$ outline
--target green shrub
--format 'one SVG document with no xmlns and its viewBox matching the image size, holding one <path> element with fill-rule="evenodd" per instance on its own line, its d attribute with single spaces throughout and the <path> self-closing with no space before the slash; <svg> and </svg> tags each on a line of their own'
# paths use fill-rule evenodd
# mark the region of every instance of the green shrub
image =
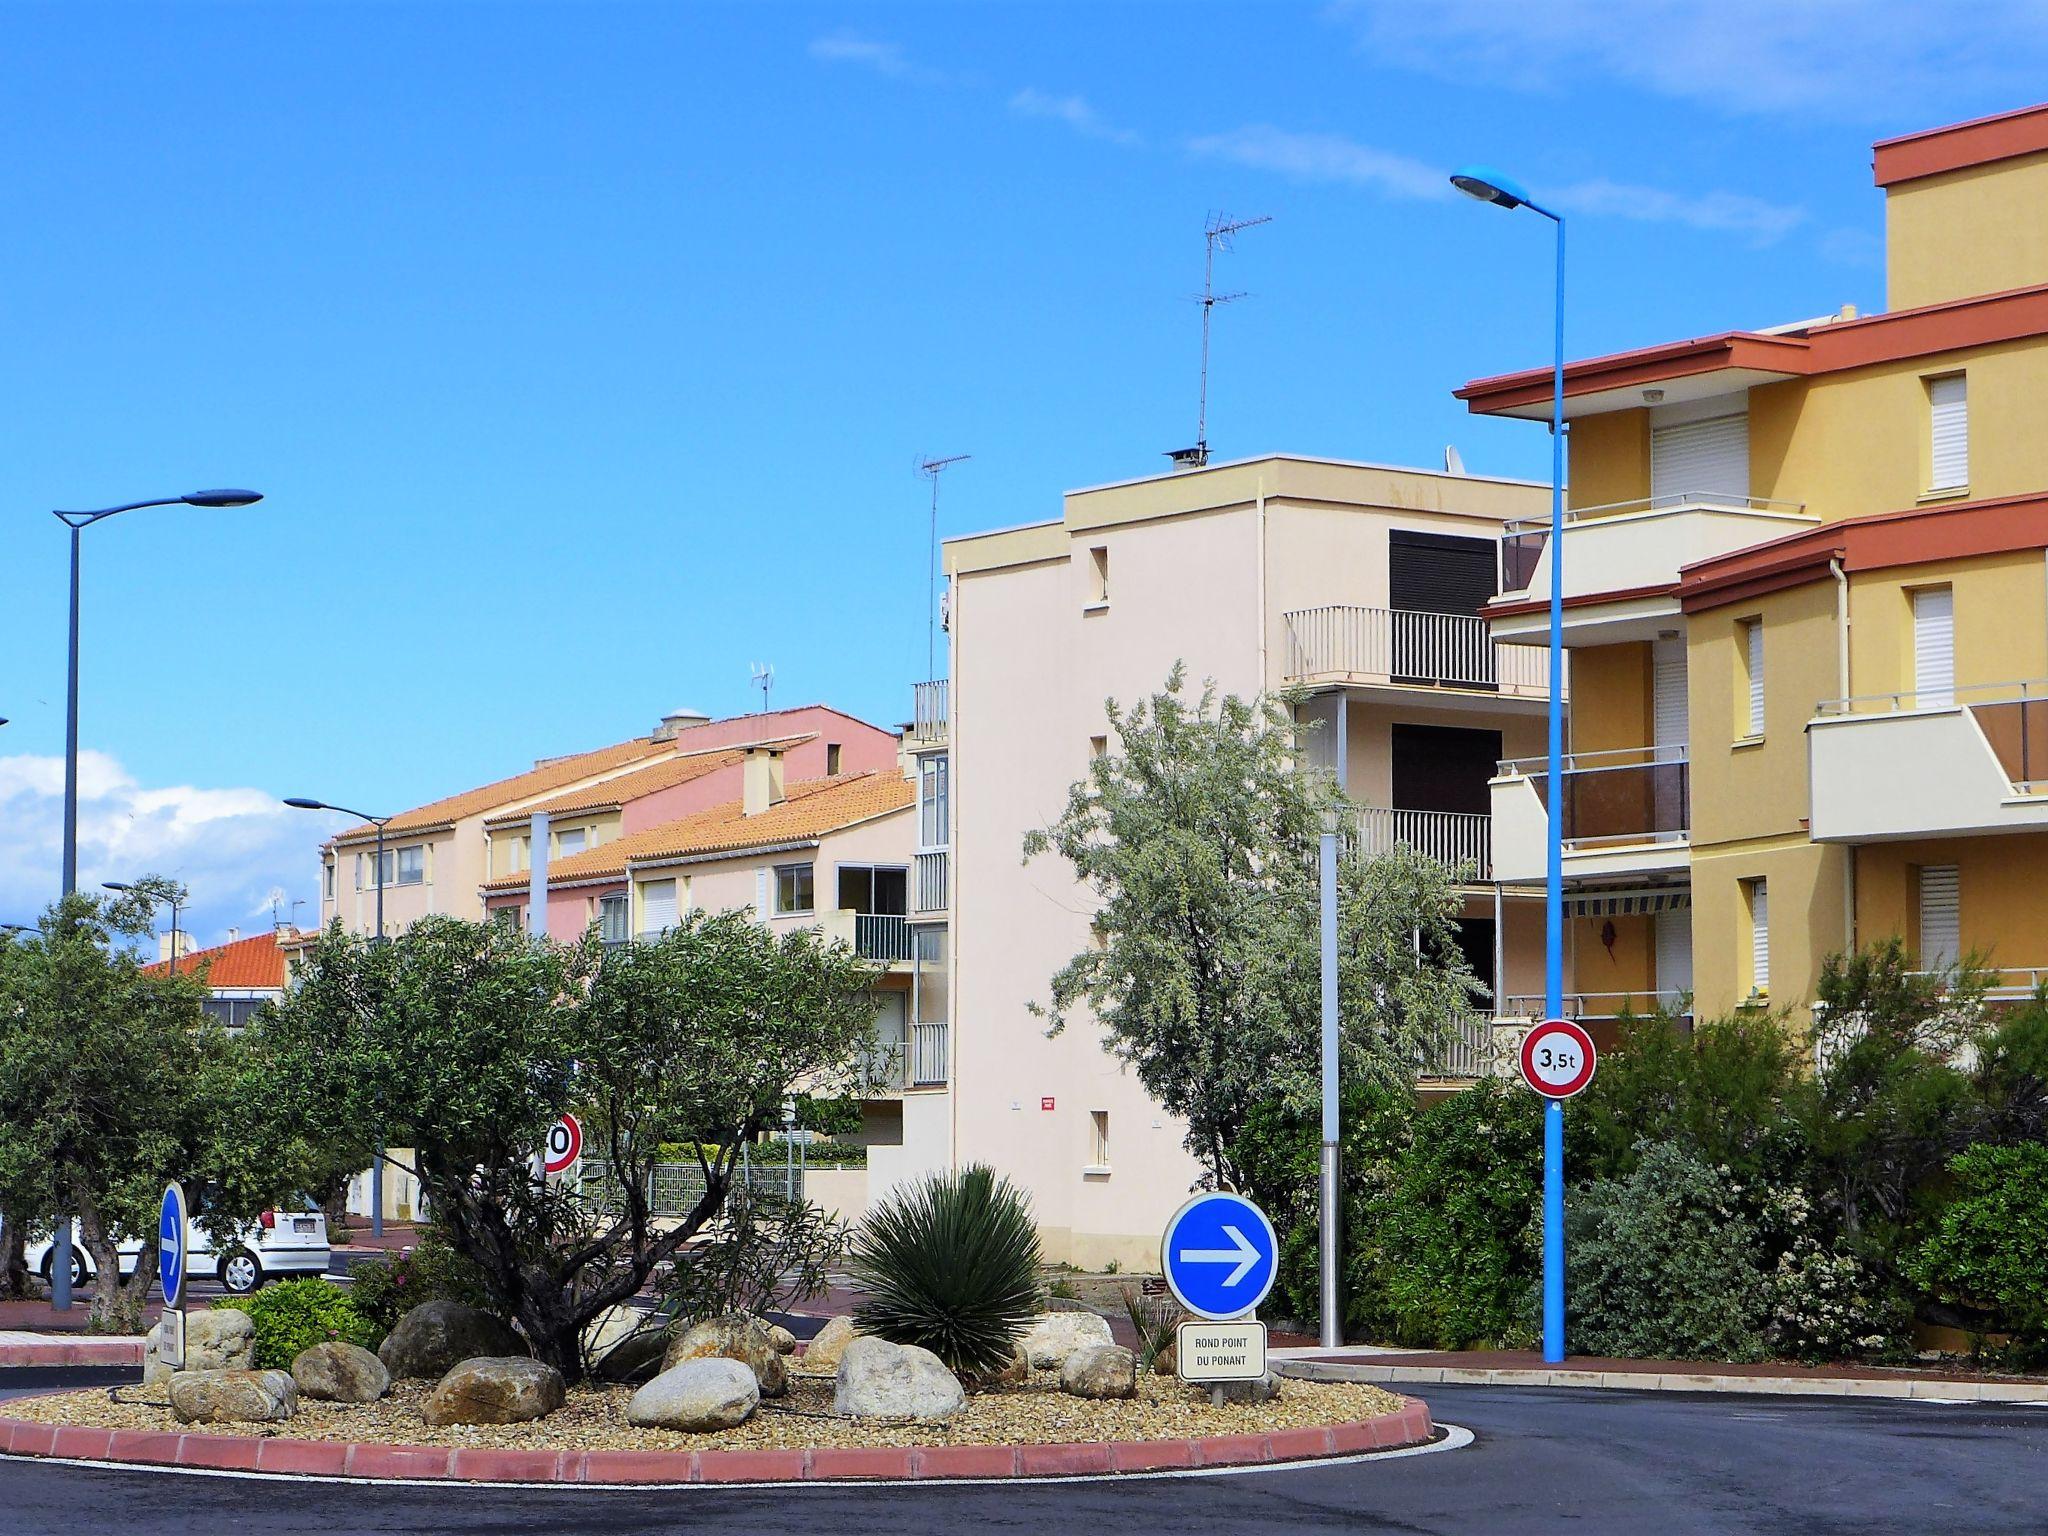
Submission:
<svg viewBox="0 0 2048 1536">
<path fill-rule="evenodd" d="M 824 1096 L 798 1095 L 794 1100 L 796 1128 L 830 1136 L 853 1135 L 861 1131 L 862 1115 L 860 1100 L 850 1095 Z"/>
<path fill-rule="evenodd" d="M 856 1236 L 848 1271 L 867 1296 L 853 1316 L 859 1330 L 896 1343 L 924 1346 L 957 1372 L 986 1375 L 1009 1365 L 1016 1339 L 1038 1310 L 1039 1242 L 1028 1198 L 1019 1188 L 984 1165 L 936 1173 L 899 1190 L 868 1214 Z"/>
<path fill-rule="evenodd" d="M 254 1324 L 254 1366 L 259 1369 L 287 1369 L 300 1352 L 320 1342 L 341 1341 L 372 1348 L 386 1332 L 364 1317 L 348 1291 L 319 1277 L 277 1282 L 246 1297 L 221 1298 L 215 1307 L 246 1312 Z"/>
<path fill-rule="evenodd" d="M 1567 1322 L 1575 1350 L 1618 1357 L 1751 1361 L 1768 1358 L 1764 1332 L 1771 1298 L 1762 1271 L 1764 1252 L 1755 1225 L 1739 1206 L 1740 1191 L 1724 1169 L 1710 1166 L 1672 1142 L 1645 1146 L 1635 1170 L 1623 1178 L 1597 1180 L 1577 1191 L 1567 1205 Z"/>
<path fill-rule="evenodd" d="M 851 1238 L 847 1225 L 802 1199 L 792 1201 L 780 1193 L 735 1187 L 728 1195 L 722 1221 L 705 1238 L 678 1255 L 662 1288 L 663 1317 L 691 1322 L 736 1313 L 763 1315 L 801 1305 L 824 1293 L 831 1274 L 844 1262 Z"/>
<path fill-rule="evenodd" d="M 350 1269 L 351 1291 L 357 1311 L 375 1327 L 379 1337 L 390 1331 L 409 1309 L 431 1300 L 447 1300 L 491 1311 L 488 1294 L 480 1270 L 428 1230 L 412 1250 L 357 1264 Z"/>
<path fill-rule="evenodd" d="M 1934 1231 L 1907 1260 L 1912 1277 L 1938 1300 L 1980 1315 L 1987 1331 L 2010 1333 L 2022 1354 L 2035 1358 L 2048 1351 L 2048 1192 L 2048 1145 L 2032 1143 L 2008 1146 L 1976 1145 L 1954 1158 L 1949 1166 L 1956 1188 Z"/>
</svg>

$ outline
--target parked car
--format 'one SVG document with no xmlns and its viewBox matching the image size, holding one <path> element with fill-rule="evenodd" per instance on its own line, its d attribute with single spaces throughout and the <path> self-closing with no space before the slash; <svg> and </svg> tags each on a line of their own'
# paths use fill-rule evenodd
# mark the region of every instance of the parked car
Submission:
<svg viewBox="0 0 2048 1536">
<path fill-rule="evenodd" d="M 188 1276 L 216 1276 L 226 1291 L 237 1295 L 252 1292 L 267 1278 L 285 1275 L 325 1274 L 329 1268 L 330 1248 L 325 1216 L 312 1200 L 302 1200 L 289 1207 L 266 1209 L 255 1224 L 236 1229 L 229 1243 L 219 1249 L 194 1215 L 188 1235 Z M 25 1259 L 29 1267 L 49 1280 L 54 1267 L 54 1243 L 46 1238 L 26 1246 Z M 72 1284 L 83 1286 L 92 1276 L 91 1258 L 83 1248 L 75 1220 L 72 1225 Z M 118 1251 L 122 1275 L 132 1274 L 143 1244 L 137 1239 L 120 1244 Z"/>
</svg>

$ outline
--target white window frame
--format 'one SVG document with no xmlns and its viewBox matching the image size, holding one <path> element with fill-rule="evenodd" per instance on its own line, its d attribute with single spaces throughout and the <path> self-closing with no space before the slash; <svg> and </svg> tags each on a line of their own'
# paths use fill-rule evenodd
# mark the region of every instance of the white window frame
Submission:
<svg viewBox="0 0 2048 1536">
<path fill-rule="evenodd" d="M 1953 587 L 1944 585 L 1912 589 L 1910 597 L 1914 674 L 1914 704 L 1920 708 L 1945 708 L 1953 705 L 1955 690 L 1955 623 Z M 1927 643 L 1944 623 L 1946 632 L 1946 664 L 1939 662 L 1935 648 Z M 1937 603 L 1947 610 L 1938 613 Z"/>
<path fill-rule="evenodd" d="M 917 786 L 919 851 L 938 851 L 950 846 L 950 770 L 949 753 L 941 752 L 919 756 Z"/>
<path fill-rule="evenodd" d="M 1765 708 L 1766 662 L 1764 620 L 1760 616 L 1744 620 L 1745 670 L 1748 694 L 1745 738 L 1760 739 L 1765 735 Z"/>
<path fill-rule="evenodd" d="M 1770 985 L 1770 949 L 1768 883 L 1763 876 L 1746 881 L 1750 927 L 1752 993 L 1768 996 Z"/>
<path fill-rule="evenodd" d="M 807 860 L 775 865 L 771 876 L 773 915 L 777 917 L 795 917 L 816 915 L 816 862 Z M 807 878 L 811 886 L 811 902 L 803 907 L 785 905 L 785 876 L 790 877 L 791 887 L 798 878 Z"/>
<path fill-rule="evenodd" d="M 557 856 L 566 858 L 585 851 L 589 846 L 589 829 L 584 827 L 575 827 L 564 830 L 557 834 Z M 576 841 L 571 845 L 572 838 Z"/>
<path fill-rule="evenodd" d="M 1969 482 L 1969 424 L 1967 375 L 1959 372 L 1927 378 L 1926 383 L 1929 406 L 1929 494 L 1950 493 L 1967 489 Z"/>
<path fill-rule="evenodd" d="M 413 844 L 386 851 L 392 862 L 393 885 L 398 886 L 420 885 L 426 883 L 426 844 Z M 407 855 L 414 856 L 408 861 Z"/>
</svg>

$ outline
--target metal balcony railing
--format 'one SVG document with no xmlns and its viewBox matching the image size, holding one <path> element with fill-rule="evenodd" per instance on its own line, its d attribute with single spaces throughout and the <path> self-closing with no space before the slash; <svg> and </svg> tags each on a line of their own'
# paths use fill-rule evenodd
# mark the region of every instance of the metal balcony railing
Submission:
<svg viewBox="0 0 2048 1536">
<path fill-rule="evenodd" d="M 1424 1079 L 1447 1080 L 1473 1079 L 1501 1075 L 1503 1057 L 1495 1046 L 1493 1020 L 1486 1016 L 1470 1016 L 1457 1019 L 1446 1025 L 1426 1051 L 1419 1075 Z"/>
<path fill-rule="evenodd" d="M 1287 676 L 1290 681 L 1330 678 L 1383 680 L 1391 683 L 1540 696 L 1547 692 L 1547 656 L 1529 646 L 1494 644 L 1485 620 L 1472 615 L 1335 605 L 1290 612 L 1285 617 L 1288 643 Z"/>
<path fill-rule="evenodd" d="M 1564 994 L 1561 999 L 1563 1016 L 1572 1019 L 1608 1020 L 1627 1015 L 1644 1016 L 1663 1010 L 1682 1018 L 1691 1015 L 1691 994 L 1687 991 L 1671 989 L 1645 989 L 1637 992 L 1592 992 Z M 1507 995 L 1496 1018 L 1501 1021 L 1511 1020 L 1534 1021 L 1544 1017 L 1545 1001 L 1541 995 Z"/>
<path fill-rule="evenodd" d="M 1566 756 L 1560 827 L 1562 842 L 1576 848 L 1625 843 L 1685 841 L 1689 833 L 1689 760 L 1684 745 L 1574 754 Z M 1550 806 L 1547 763 L 1543 757 L 1502 761 L 1499 774 L 1526 778 L 1547 810 Z"/>
<path fill-rule="evenodd" d="M 907 917 L 899 914 L 879 914 L 855 913 L 855 951 L 863 958 L 887 962 L 907 961 L 912 958 L 911 940 Z"/>
<path fill-rule="evenodd" d="M 948 1025 L 943 1022 L 911 1023 L 908 1068 L 909 1085 L 915 1087 L 941 1086 L 948 1082 Z"/>
<path fill-rule="evenodd" d="M 912 734 L 918 741 L 937 741 L 947 738 L 950 721 L 950 679 L 940 679 L 915 683 Z"/>
<path fill-rule="evenodd" d="M 1468 868 L 1475 879 L 1487 879 L 1491 873 L 1491 816 L 1486 814 L 1366 807 L 1357 812 L 1359 850 L 1369 855 L 1383 854 L 1396 846 L 1409 847 L 1450 868 Z"/>
<path fill-rule="evenodd" d="M 914 856 L 913 883 L 914 909 L 919 915 L 944 912 L 949 908 L 950 855 L 947 849 L 917 852 Z"/>
</svg>

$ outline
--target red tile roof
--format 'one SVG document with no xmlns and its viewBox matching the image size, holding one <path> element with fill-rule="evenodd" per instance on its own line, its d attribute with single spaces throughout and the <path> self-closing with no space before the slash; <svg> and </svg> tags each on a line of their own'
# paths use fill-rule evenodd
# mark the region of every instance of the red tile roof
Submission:
<svg viewBox="0 0 2048 1536">
<path fill-rule="evenodd" d="M 259 934 L 181 956 L 175 964 L 178 974 L 198 974 L 203 968 L 207 984 L 213 989 L 284 989 L 286 973 L 285 958 L 279 946 L 279 935 L 272 929 Z M 162 961 L 144 967 L 145 974 L 169 975 L 171 962 Z"/>
<path fill-rule="evenodd" d="M 509 812 L 487 818 L 486 825 L 494 827 L 523 822 L 539 811 L 552 815 L 574 811 L 617 808 L 648 794 L 680 785 L 743 761 L 750 747 L 768 746 L 784 748 L 815 739 L 816 732 L 680 754 Z"/>
</svg>

